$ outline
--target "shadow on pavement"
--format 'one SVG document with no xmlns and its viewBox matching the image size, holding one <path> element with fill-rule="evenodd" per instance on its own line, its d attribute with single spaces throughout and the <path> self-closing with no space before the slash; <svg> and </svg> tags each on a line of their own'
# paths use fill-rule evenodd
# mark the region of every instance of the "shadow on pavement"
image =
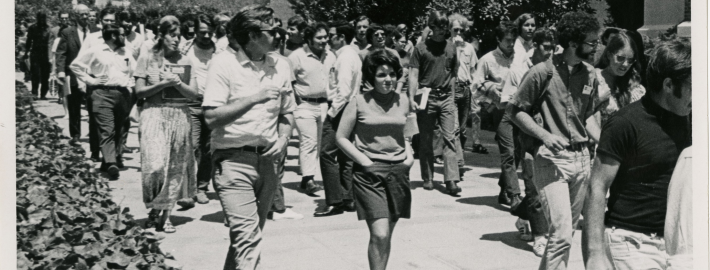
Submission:
<svg viewBox="0 0 710 270">
<path fill-rule="evenodd" d="M 171 223 L 175 226 L 179 226 L 180 225 L 185 224 L 194 220 L 194 218 L 188 217 L 171 215 L 170 218 Z"/>
<path fill-rule="evenodd" d="M 497 173 L 491 173 L 481 174 L 480 177 L 487 178 L 499 179 L 499 178 L 501 174 L 500 172 L 495 172 Z"/>
<path fill-rule="evenodd" d="M 285 188 L 287 188 L 298 192 L 302 194 L 305 194 L 301 188 L 300 190 L 300 181 L 298 182 L 284 183 L 281 185 Z M 314 197 L 321 197 L 320 195 L 314 194 L 315 195 L 306 194 L 307 196 Z M 315 181 L 315 183 L 316 183 L 322 187 L 323 185 L 322 181 Z M 321 188 L 318 192 L 324 191 L 323 190 L 323 189 Z"/>
<path fill-rule="evenodd" d="M 297 174 L 300 174 L 300 170 L 299 166 L 289 165 L 285 165 L 284 168 L 285 171 L 288 171 L 293 172 Z M 288 160 L 288 157 L 287 158 Z"/>
<path fill-rule="evenodd" d="M 531 252 L 533 251 L 531 246 L 526 242 L 519 239 L 518 237 L 519 233 L 516 231 L 512 231 L 510 232 L 506 232 L 486 234 L 482 235 L 480 239 L 488 241 L 498 241 L 508 246 L 518 249 Z M 510 225 L 513 227 L 513 224 Z"/>
<path fill-rule="evenodd" d="M 198 220 L 202 221 L 205 221 L 219 223 L 224 223 L 224 220 L 225 216 L 223 211 L 219 211 L 211 214 L 204 215 Z"/>
<path fill-rule="evenodd" d="M 215 192 L 206 192 L 206 194 L 209 200 L 219 200 L 219 197 L 217 193 Z"/>
<path fill-rule="evenodd" d="M 314 211 L 314 212 L 318 212 L 325 211 L 327 210 L 328 206 L 326 203 L 325 199 L 317 199 L 313 201 L 316 203 L 316 207 Z"/>
<path fill-rule="evenodd" d="M 509 212 L 509 209 L 500 205 L 497 200 L 499 198 L 496 194 L 495 196 L 491 196 L 475 197 L 464 198 L 456 200 L 457 202 L 466 204 L 479 205 L 489 206 L 498 210 L 502 211 Z"/>
</svg>

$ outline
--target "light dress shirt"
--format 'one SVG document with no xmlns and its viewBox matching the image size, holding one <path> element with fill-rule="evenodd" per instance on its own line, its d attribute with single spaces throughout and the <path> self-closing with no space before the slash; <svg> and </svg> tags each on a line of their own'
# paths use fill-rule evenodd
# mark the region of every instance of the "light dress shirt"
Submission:
<svg viewBox="0 0 710 270">
<path fill-rule="evenodd" d="M 495 88 L 503 83 L 504 79 L 508 76 L 509 69 L 515 57 L 515 52 L 507 58 L 499 47 L 479 59 L 477 68 L 473 76 L 473 89 L 476 91 L 484 91 L 481 93 L 487 96 L 487 102 L 491 102 L 497 104 L 499 103 L 501 93 Z"/>
<path fill-rule="evenodd" d="M 289 76 L 290 71 L 287 62 L 267 54 L 264 63 L 260 66 L 252 62 L 240 48 L 237 52 L 229 45 L 223 52 L 214 55 L 208 68 L 207 79 L 202 107 L 218 107 L 233 103 L 240 99 L 257 94 L 265 89 L 276 87 L 282 89 L 281 95 L 276 99 L 254 105 L 250 110 L 230 124 L 215 128 L 211 134 L 211 147 L 212 151 L 219 149 L 239 148 L 245 146 L 267 146 L 273 144 L 278 138 L 277 122 L 279 115 L 291 113 L 295 110 L 296 105 Z"/>
<path fill-rule="evenodd" d="M 356 49 L 351 46 L 344 46 L 334 53 L 337 57 L 335 64 L 335 88 L 332 97 L 332 103 L 328 111 L 328 116 L 335 117 L 355 95 L 359 93 L 361 81 L 362 81 L 362 63 Z"/>
<path fill-rule="evenodd" d="M 132 76 L 136 66 L 136 62 L 129 51 L 124 48 L 119 48 L 113 51 L 107 44 L 103 44 L 95 46 L 81 54 L 71 63 L 70 68 L 76 76 L 78 80 L 85 83 L 93 77 L 108 75 L 108 81 L 102 84 L 108 86 L 132 87 L 134 83 Z"/>
<path fill-rule="evenodd" d="M 330 83 L 330 79 L 335 65 L 336 57 L 332 52 L 325 49 L 321 58 L 313 53 L 307 44 L 291 53 L 288 57 L 292 65 L 292 70 L 295 77 L 294 89 L 296 96 L 307 98 L 330 98 L 334 87 Z"/>
</svg>

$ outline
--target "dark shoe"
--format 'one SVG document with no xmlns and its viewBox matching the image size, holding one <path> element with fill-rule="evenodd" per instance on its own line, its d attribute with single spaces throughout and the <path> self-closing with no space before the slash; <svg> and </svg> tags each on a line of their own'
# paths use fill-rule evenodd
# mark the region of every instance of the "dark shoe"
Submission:
<svg viewBox="0 0 710 270">
<path fill-rule="evenodd" d="M 93 162 L 99 162 L 101 161 L 100 156 L 98 152 L 96 152 L 91 154 L 90 159 Z"/>
<path fill-rule="evenodd" d="M 343 202 L 342 207 L 344 211 L 349 212 L 354 212 L 356 211 L 355 204 L 353 201 L 345 201 L 347 202 Z"/>
<path fill-rule="evenodd" d="M 109 180 L 118 180 L 119 176 L 120 176 L 119 169 L 116 165 L 112 164 L 107 168 L 107 172 L 109 176 Z"/>
<path fill-rule="evenodd" d="M 309 195 L 316 195 L 314 194 L 322 189 L 321 186 L 316 183 L 315 182 L 315 181 L 311 179 L 305 182 L 302 181 L 301 185 L 301 189 L 305 191 L 303 192 Z"/>
<path fill-rule="evenodd" d="M 195 207 L 195 203 L 193 199 L 181 199 L 177 201 L 177 204 L 183 208 L 181 209 L 186 209 L 184 210 L 190 209 Z"/>
<path fill-rule="evenodd" d="M 435 159 L 434 163 L 435 162 L 437 164 L 443 164 L 444 162 L 442 157 L 440 156 L 436 156 Z"/>
<path fill-rule="evenodd" d="M 501 191 L 499 194 L 498 199 L 498 203 L 501 204 L 510 206 L 511 204 L 511 199 L 505 191 Z"/>
<path fill-rule="evenodd" d="M 42 96 L 44 97 L 40 97 L 40 100 L 47 100 L 46 96 Z"/>
<path fill-rule="evenodd" d="M 510 201 L 511 211 L 513 211 L 513 209 L 517 209 L 520 205 L 522 201 L 522 199 L 520 195 L 518 194 L 516 194 L 511 197 L 510 196 Z"/>
<path fill-rule="evenodd" d="M 431 180 L 427 181 L 425 180 L 423 184 L 423 188 L 426 190 L 433 190 L 434 186 L 433 185 L 433 181 Z"/>
<path fill-rule="evenodd" d="M 345 210 L 344 209 L 342 205 L 342 204 L 339 205 L 327 207 L 329 208 L 327 210 L 322 212 L 318 212 L 314 213 L 314 217 L 323 217 L 336 215 L 343 214 Z"/>
<path fill-rule="evenodd" d="M 145 223 L 145 227 L 147 228 L 156 227 L 159 225 L 160 219 L 160 214 L 159 210 L 158 212 L 151 211 L 149 214 L 147 221 Z"/>
<path fill-rule="evenodd" d="M 122 159 L 117 159 L 116 166 L 120 169 L 121 169 L 125 168 L 125 164 L 124 166 L 123 161 Z"/>
<path fill-rule="evenodd" d="M 446 189 L 447 193 L 453 196 L 454 196 L 461 192 L 463 190 L 459 187 L 458 187 L 455 181 L 446 181 Z"/>
<path fill-rule="evenodd" d="M 472 148 L 472 152 L 477 153 L 483 154 L 487 154 L 489 153 L 487 149 L 483 146 L 480 144 L 474 144 Z"/>
<path fill-rule="evenodd" d="M 78 138 L 74 137 L 76 138 L 72 138 L 69 140 L 69 144 L 73 146 L 78 146 L 80 145 L 79 140 L 79 138 Z"/>
<path fill-rule="evenodd" d="M 63 104 L 63 100 L 60 96 L 60 98 L 58 98 L 57 103 L 59 104 Z"/>
</svg>

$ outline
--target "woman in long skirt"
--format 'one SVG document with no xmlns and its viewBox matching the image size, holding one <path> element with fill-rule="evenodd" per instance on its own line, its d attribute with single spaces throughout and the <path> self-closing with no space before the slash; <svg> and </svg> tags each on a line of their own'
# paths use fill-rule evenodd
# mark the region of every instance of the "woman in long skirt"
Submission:
<svg viewBox="0 0 710 270">
<path fill-rule="evenodd" d="M 169 218 L 171 211 L 178 200 L 191 198 L 195 195 L 196 185 L 196 166 L 191 138 L 190 112 L 188 102 L 198 97 L 195 87 L 182 82 L 177 73 L 190 73 L 190 59 L 179 53 L 178 48 L 180 37 L 179 21 L 174 16 L 166 16 L 161 21 L 158 40 L 153 48 L 140 56 L 135 74 L 136 80 L 136 93 L 139 98 L 146 98 L 141 114 L 139 128 L 141 135 L 140 141 L 143 196 L 144 203 L 150 211 L 146 227 L 156 226 L 156 230 L 171 233 L 176 231 Z M 192 77 L 187 74 L 184 78 Z"/>
</svg>

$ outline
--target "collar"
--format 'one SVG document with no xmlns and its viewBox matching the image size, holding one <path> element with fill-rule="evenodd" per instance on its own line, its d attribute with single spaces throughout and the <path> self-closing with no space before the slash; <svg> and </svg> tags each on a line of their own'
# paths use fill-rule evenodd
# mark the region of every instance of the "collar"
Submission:
<svg viewBox="0 0 710 270">
<path fill-rule="evenodd" d="M 514 50 L 513 52 L 508 58 L 500 49 L 500 47 L 496 47 L 496 48 L 493 52 L 499 56 L 499 57 L 510 60 L 514 59 L 515 55 L 515 54 Z"/>
<path fill-rule="evenodd" d="M 348 45 L 345 45 L 341 47 L 341 48 L 334 52 L 336 56 L 336 57 L 340 57 L 341 54 L 347 50 L 350 50 L 355 52 L 356 54 L 357 52 L 353 47 Z"/>
<path fill-rule="evenodd" d="M 519 37 L 518 35 L 517 40 L 527 51 L 529 47 L 531 50 L 533 46 L 532 38 L 530 41 L 525 41 L 520 35 Z"/>
<path fill-rule="evenodd" d="M 235 55 L 235 56 L 237 60 L 242 66 L 246 66 L 250 64 L 253 66 L 257 66 L 253 64 L 253 63 L 245 53 L 243 49 L 240 46 L 239 50 L 234 50 L 231 46 L 227 46 L 227 51 Z M 275 66 L 277 60 L 267 53 L 264 57 L 265 57 L 265 65 L 269 67 L 271 67 Z"/>
<path fill-rule="evenodd" d="M 571 74 L 573 74 L 579 72 L 585 65 L 584 61 L 581 61 L 577 64 L 572 66 L 573 68 L 570 73 L 567 67 L 568 65 L 566 61 L 565 62 L 564 54 L 556 54 L 551 57 L 554 65 L 560 69 Z"/>
<path fill-rule="evenodd" d="M 328 54 L 328 50 L 324 49 L 322 58 L 320 57 L 313 52 L 311 50 L 309 45 L 305 44 L 302 47 L 307 56 L 312 56 L 321 61 L 326 58 Z"/>
<path fill-rule="evenodd" d="M 679 118 L 688 117 L 686 116 L 680 116 L 673 113 L 665 109 L 659 105 L 653 100 L 649 94 L 646 94 L 641 98 L 641 102 L 644 107 L 648 113 L 657 117 L 674 117 Z"/>
</svg>

